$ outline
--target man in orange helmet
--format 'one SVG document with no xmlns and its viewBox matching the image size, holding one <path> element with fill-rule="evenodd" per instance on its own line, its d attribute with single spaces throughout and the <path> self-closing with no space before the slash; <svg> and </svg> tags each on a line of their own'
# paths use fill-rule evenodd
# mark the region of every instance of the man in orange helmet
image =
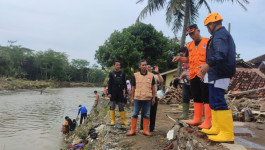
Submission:
<svg viewBox="0 0 265 150">
<path fill-rule="evenodd" d="M 212 128 L 211 127 L 211 110 L 209 106 L 209 95 L 208 84 L 206 84 L 202 81 L 200 79 L 198 75 L 198 73 L 200 69 L 198 67 L 205 64 L 206 60 L 206 47 L 209 40 L 209 38 L 207 38 L 201 37 L 200 32 L 200 31 L 196 24 L 192 25 L 188 26 L 187 31 L 187 32 L 193 40 L 193 41 L 189 42 L 186 46 L 188 50 L 185 57 L 178 56 L 174 57 L 172 61 L 175 62 L 180 61 L 184 63 L 189 63 L 190 67 L 190 85 L 192 97 L 194 98 L 194 117 L 192 121 L 187 122 L 188 124 L 193 125 L 199 125 L 199 128 L 206 129 Z M 203 123 L 202 124 L 203 109 L 203 105 L 204 107 L 205 115 L 205 119 Z"/>
<path fill-rule="evenodd" d="M 224 99 L 225 90 L 227 90 L 230 80 L 230 78 L 234 76 L 236 69 L 236 49 L 235 44 L 232 37 L 228 31 L 222 25 L 223 20 L 220 14 L 216 13 L 211 13 L 205 18 L 204 25 L 207 26 L 208 31 L 212 36 L 208 43 L 206 52 L 207 52 L 206 64 L 200 67 L 199 76 L 204 81 L 209 83 L 209 96 L 210 106 L 212 110 L 212 128 L 208 129 L 204 129 L 201 131 L 207 134 L 211 134 L 208 138 L 213 141 L 220 142 L 234 142 L 232 111 L 228 107 L 225 98 Z M 217 134 L 213 136 L 212 134 Z"/>
</svg>

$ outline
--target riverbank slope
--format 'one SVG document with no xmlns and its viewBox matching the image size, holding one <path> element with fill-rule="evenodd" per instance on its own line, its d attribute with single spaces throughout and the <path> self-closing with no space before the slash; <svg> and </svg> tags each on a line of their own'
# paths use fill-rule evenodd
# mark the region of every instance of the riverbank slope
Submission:
<svg viewBox="0 0 265 150">
<path fill-rule="evenodd" d="M 153 136 L 145 136 L 139 132 L 139 118 L 137 125 L 137 132 L 135 136 L 126 136 L 126 132 L 130 131 L 130 126 L 125 126 L 121 124 L 119 111 L 117 107 L 116 110 L 115 125 L 110 127 L 109 106 L 109 99 L 101 98 L 98 105 L 91 110 L 89 119 L 87 120 L 73 132 L 69 136 L 64 138 L 62 150 L 67 150 L 71 144 L 72 145 L 77 144 L 81 142 L 85 144 L 84 150 L 107 150 L 111 149 L 124 150 L 168 150 L 172 149 L 205 150 L 205 149 L 209 150 L 213 149 L 218 150 L 232 150 L 239 149 L 244 150 L 248 149 L 241 145 L 235 144 L 223 144 L 213 143 L 209 141 L 206 135 L 201 133 L 197 127 L 192 127 L 185 123 L 186 121 L 175 122 L 167 117 L 168 114 L 173 118 L 177 118 L 180 114 L 180 110 L 175 106 L 163 104 L 159 104 L 157 113 L 156 122 L 156 132 L 152 132 Z M 130 125 L 130 119 L 132 115 L 132 107 L 126 107 L 126 120 Z M 97 138 L 93 138 L 89 132 L 93 130 L 97 133 Z M 173 132 L 172 139 L 168 140 L 169 135 L 169 131 Z M 189 117 L 192 118 L 192 112 Z"/>
<path fill-rule="evenodd" d="M 103 86 L 103 84 L 97 84 L 85 82 L 63 82 L 51 80 L 43 81 L 45 80 L 37 81 L 39 80 L 34 81 L 22 79 L 8 78 L 2 78 L 4 77 L 0 78 L 0 90 L 8 90 L 27 89 L 39 89 L 52 88 L 71 87 L 90 87 Z"/>
</svg>

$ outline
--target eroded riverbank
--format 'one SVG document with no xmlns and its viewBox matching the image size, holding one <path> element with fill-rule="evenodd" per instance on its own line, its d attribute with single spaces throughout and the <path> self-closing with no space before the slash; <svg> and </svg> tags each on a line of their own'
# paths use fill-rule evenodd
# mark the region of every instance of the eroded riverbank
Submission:
<svg viewBox="0 0 265 150">
<path fill-rule="evenodd" d="M 82 82 L 63 82 L 51 80 L 43 81 L 34 81 L 21 79 L 9 78 L 0 78 L 0 91 L 3 90 L 9 90 L 28 89 L 39 89 L 54 88 L 73 87 L 101 87 L 104 85 L 101 83 L 97 83 L 99 84 L 94 83 Z"/>
<path fill-rule="evenodd" d="M 199 127 L 192 126 L 192 127 L 185 123 L 187 121 L 182 121 L 178 123 L 171 120 L 165 115 L 169 115 L 173 118 L 177 118 L 181 113 L 181 109 L 177 108 L 179 107 L 163 104 L 159 104 L 158 107 L 156 121 L 156 128 L 157 132 L 153 132 L 151 137 L 145 136 L 139 132 L 139 118 L 137 125 L 137 132 L 135 136 L 126 136 L 126 133 L 130 130 L 130 126 L 121 125 L 120 117 L 117 107 L 116 110 L 115 125 L 110 127 L 109 107 L 108 103 L 109 99 L 101 98 L 97 107 L 92 109 L 90 113 L 90 117 L 85 123 L 77 128 L 74 132 L 70 133 L 70 137 L 64 137 L 64 144 L 62 148 L 64 150 L 68 149 L 69 145 L 73 145 L 78 143 L 82 140 L 85 145 L 84 150 L 107 150 L 111 149 L 124 150 L 165 150 L 176 149 L 186 150 L 184 149 L 192 150 L 196 149 L 201 150 L 213 150 L 236 150 L 234 149 L 246 150 L 263 148 L 264 144 L 260 142 L 264 137 L 264 127 L 260 127 L 259 134 L 256 133 L 256 137 L 252 137 L 253 141 L 247 139 L 245 140 L 250 142 L 249 146 L 239 142 L 238 139 L 245 139 L 245 137 L 240 136 L 236 129 L 238 129 L 238 122 L 235 122 L 235 129 L 236 137 L 235 144 L 221 144 L 209 141 L 206 135 L 201 133 Z M 128 107 L 125 109 L 126 113 L 126 120 L 130 125 L 130 118 L 132 114 L 132 107 Z M 98 138 L 94 139 L 89 135 L 90 128 L 94 128 L 98 134 Z M 172 140 L 167 140 L 167 135 L 170 129 L 174 129 L 174 136 Z M 194 116 L 190 113 L 190 119 Z"/>
</svg>

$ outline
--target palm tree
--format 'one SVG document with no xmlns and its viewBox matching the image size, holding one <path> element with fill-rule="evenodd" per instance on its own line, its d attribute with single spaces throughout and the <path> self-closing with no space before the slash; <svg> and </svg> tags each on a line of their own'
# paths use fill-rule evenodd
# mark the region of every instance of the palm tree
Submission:
<svg viewBox="0 0 265 150">
<path fill-rule="evenodd" d="M 169 26 L 172 22 L 173 26 L 172 29 L 174 33 L 177 33 L 182 27 L 182 34 L 180 42 L 180 47 L 184 46 L 185 45 L 186 35 L 186 29 L 189 23 L 190 24 L 194 24 L 199 15 L 198 11 L 201 7 L 203 4 L 208 10 L 210 14 L 211 10 L 207 1 L 208 0 L 148 0 L 147 6 L 142 10 L 137 19 L 136 22 L 137 24 L 141 19 L 145 18 L 148 13 L 151 15 L 153 13 L 160 10 L 164 9 L 167 4 L 166 17 L 166 21 Z M 210 0 L 213 1 L 223 3 L 223 2 L 230 1 L 233 3 L 235 1 L 241 5 L 244 10 L 248 10 L 247 9 L 243 3 L 247 4 L 250 2 L 247 0 Z M 181 69 L 181 64 L 179 61 L 178 66 L 178 74 L 176 75 L 180 75 Z M 138 0 L 137 3 L 143 2 L 145 0 Z"/>
<path fill-rule="evenodd" d="M 208 0 L 148 0 L 148 4 L 147 5 L 141 12 L 138 17 L 136 22 L 138 23 L 141 19 L 145 18 L 148 13 L 151 15 L 153 13 L 160 10 L 164 9 L 167 4 L 166 19 L 167 24 L 171 24 L 172 23 L 173 25 L 172 29 L 174 33 L 177 33 L 182 27 L 182 35 L 181 37 L 180 46 L 184 46 L 186 37 L 186 29 L 189 23 L 190 24 L 194 24 L 199 15 L 198 11 L 201 7 L 203 4 L 208 10 L 210 14 L 211 10 L 207 1 Z M 223 2 L 230 1 L 233 3 L 235 1 L 241 5 L 244 10 L 248 10 L 247 9 L 243 3 L 247 4 L 250 2 L 247 0 L 210 0 L 213 1 L 223 3 Z M 143 2 L 145 0 L 138 0 L 137 3 Z"/>
</svg>

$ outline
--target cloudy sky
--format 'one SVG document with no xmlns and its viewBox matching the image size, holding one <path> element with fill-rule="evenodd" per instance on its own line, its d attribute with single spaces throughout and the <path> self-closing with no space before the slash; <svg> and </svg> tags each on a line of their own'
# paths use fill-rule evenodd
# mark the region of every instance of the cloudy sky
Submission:
<svg viewBox="0 0 265 150">
<path fill-rule="evenodd" d="M 133 24 L 140 12 L 146 4 L 146 2 L 136 4 L 136 0 L 47 0 L 0 0 L 0 45 L 5 46 L 8 40 L 16 40 L 18 45 L 37 50 L 46 50 L 50 48 L 56 51 L 65 52 L 68 54 L 70 59 L 87 59 L 92 64 L 97 62 L 94 59 L 94 55 L 99 46 L 103 44 L 114 30 L 121 30 Z M 253 0 L 247 7 L 249 11 L 245 11 L 236 3 L 232 4 L 231 2 L 223 4 L 210 2 L 212 12 L 219 12 L 225 21 L 223 23 L 225 27 L 230 21 L 231 25 L 231 32 L 237 47 L 237 52 L 241 54 L 241 58 L 245 60 L 249 60 L 260 55 L 265 53 L 265 17 L 264 0 Z M 163 32 L 165 36 L 173 38 L 174 36 L 171 30 L 171 26 L 168 26 L 165 22 L 165 11 L 161 11 L 145 18 L 142 22 L 154 25 L 156 29 Z M 202 36 L 206 37 L 210 36 L 203 24 L 204 19 L 208 13 L 203 6 L 200 11 L 200 14 L 197 23 L 201 31 Z M 187 41 L 192 40 L 188 37 Z M 180 34 L 176 35 L 180 38 Z"/>
</svg>

